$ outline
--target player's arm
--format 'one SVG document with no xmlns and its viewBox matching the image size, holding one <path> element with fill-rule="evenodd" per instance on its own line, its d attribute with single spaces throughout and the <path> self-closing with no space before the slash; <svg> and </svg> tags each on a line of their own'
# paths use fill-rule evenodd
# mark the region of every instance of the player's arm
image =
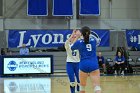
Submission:
<svg viewBox="0 0 140 93">
<path fill-rule="evenodd" d="M 124 63 L 125 59 L 123 56 L 122 60 L 124 60 L 120 63 Z"/>
<path fill-rule="evenodd" d="M 77 41 L 69 47 L 71 47 L 71 50 L 77 50 L 79 47 L 79 41 Z"/>
<path fill-rule="evenodd" d="M 76 30 L 73 30 L 73 31 L 71 35 L 68 39 L 67 41 L 66 39 L 65 45 L 65 49 L 66 49 L 70 48 L 70 44 L 74 41 L 74 37 L 76 32 Z"/>
<path fill-rule="evenodd" d="M 80 38 L 81 34 L 82 33 L 78 30 L 74 30 L 71 36 L 71 37 L 67 40 L 71 43 L 67 44 L 68 49 L 69 48 Z"/>
<path fill-rule="evenodd" d="M 102 57 L 102 63 L 104 64 L 102 64 L 104 71 L 105 74 L 106 72 L 106 67 L 104 59 L 104 57 Z"/>
<path fill-rule="evenodd" d="M 72 38 L 74 38 L 72 40 L 72 44 L 76 42 L 80 37 L 81 36 L 81 32 L 79 30 L 75 30 L 74 34 Z"/>
<path fill-rule="evenodd" d="M 67 50 L 68 49 L 70 44 L 69 40 L 66 40 L 65 45 L 65 49 Z"/>
<path fill-rule="evenodd" d="M 118 59 L 116 55 L 115 62 L 117 65 L 118 63 L 117 59 Z"/>
<path fill-rule="evenodd" d="M 105 65 L 104 57 L 102 55 L 102 64 Z"/>
</svg>

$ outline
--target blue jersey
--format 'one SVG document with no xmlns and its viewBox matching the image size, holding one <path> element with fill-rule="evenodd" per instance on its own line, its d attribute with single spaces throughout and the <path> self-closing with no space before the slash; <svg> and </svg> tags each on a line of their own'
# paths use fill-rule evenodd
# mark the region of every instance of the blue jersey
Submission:
<svg viewBox="0 0 140 93">
<path fill-rule="evenodd" d="M 104 59 L 104 57 L 102 55 L 101 57 L 97 56 L 98 62 L 100 67 L 101 66 L 103 65 L 101 64 L 105 64 Z"/>
<path fill-rule="evenodd" d="M 117 62 L 121 62 L 125 61 L 125 60 L 124 56 L 118 57 L 120 56 L 116 56 L 115 61 Z"/>
<path fill-rule="evenodd" d="M 104 65 L 104 57 L 103 56 L 99 57 L 101 56 L 97 56 L 98 61 L 102 62 Z"/>
<path fill-rule="evenodd" d="M 79 50 L 80 56 L 80 58 L 81 60 L 93 58 L 97 57 L 96 54 L 96 40 L 94 39 L 90 39 L 89 44 L 85 44 L 84 41 L 85 40 L 79 40 L 76 42 L 74 44 L 71 48 L 73 50 Z"/>
<path fill-rule="evenodd" d="M 85 44 L 84 40 L 79 40 L 74 43 L 71 47 L 72 50 L 79 50 L 80 56 L 80 70 L 85 71 L 83 72 L 89 73 L 93 71 L 98 69 L 99 67 L 98 68 L 98 63 L 96 53 L 96 40 L 94 38 L 90 38 L 89 43 L 87 44 Z"/>
</svg>

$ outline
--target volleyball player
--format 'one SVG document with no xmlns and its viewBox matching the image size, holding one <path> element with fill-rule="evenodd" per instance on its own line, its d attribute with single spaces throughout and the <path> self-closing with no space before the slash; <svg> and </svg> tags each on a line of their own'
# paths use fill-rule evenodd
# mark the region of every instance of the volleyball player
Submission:
<svg viewBox="0 0 140 93">
<path fill-rule="evenodd" d="M 69 45 L 73 43 L 74 39 L 77 39 L 79 37 L 76 37 L 76 32 L 78 31 L 74 30 L 72 34 L 68 40 L 66 40 L 65 44 L 66 54 L 67 52 L 67 57 L 66 62 L 67 60 L 66 68 L 67 72 L 70 82 L 70 87 L 71 93 L 75 93 L 75 89 L 77 85 L 77 91 L 79 91 L 79 82 L 80 84 L 79 75 L 79 61 L 80 63 L 79 55 L 79 51 L 78 50 L 74 50 L 72 51 L 70 46 Z M 77 83 L 75 82 L 75 78 L 76 76 Z"/>
<path fill-rule="evenodd" d="M 122 73 L 120 74 L 124 75 L 125 66 L 124 61 L 125 63 L 125 58 L 124 57 L 120 51 L 118 51 L 115 59 L 115 65 L 114 66 L 115 74 L 119 74 Z M 120 73 L 119 72 L 120 70 Z"/>
<path fill-rule="evenodd" d="M 104 73 L 106 73 L 106 67 L 104 59 L 104 57 L 103 57 L 101 52 L 98 52 L 98 56 L 97 56 L 99 67 L 99 68 L 103 68 Z"/>
<path fill-rule="evenodd" d="M 90 28 L 85 26 L 85 27 L 82 28 L 81 31 L 83 38 L 83 40 L 77 40 L 72 46 L 71 44 L 71 49 L 73 50 L 77 50 L 78 48 L 80 55 L 80 61 L 79 66 L 80 70 L 79 74 L 80 82 L 80 93 L 85 93 L 85 90 L 88 74 L 92 80 L 93 88 L 94 86 L 94 92 L 97 93 L 101 93 L 100 80 L 100 73 L 97 59 L 96 52 L 96 45 L 97 43 L 95 39 L 94 38 L 90 38 L 91 31 Z"/>
</svg>

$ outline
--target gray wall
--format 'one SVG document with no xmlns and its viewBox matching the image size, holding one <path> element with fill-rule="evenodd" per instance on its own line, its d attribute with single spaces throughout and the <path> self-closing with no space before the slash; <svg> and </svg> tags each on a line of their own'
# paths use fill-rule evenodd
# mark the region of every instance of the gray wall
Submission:
<svg viewBox="0 0 140 93">
<path fill-rule="evenodd" d="M 138 8 L 139 4 L 138 1 L 140 0 L 111 0 L 113 1 L 112 6 L 112 18 L 113 18 L 117 19 L 115 18 L 120 19 L 128 19 L 126 18 L 131 19 L 135 19 L 139 18 Z"/>
<path fill-rule="evenodd" d="M 5 32 L 1 31 L 0 32 L 0 48 L 3 48 L 7 46 L 6 40 L 6 36 Z"/>
<path fill-rule="evenodd" d="M 3 14 L 3 0 L 0 0 L 0 16 L 4 15 Z"/>
<path fill-rule="evenodd" d="M 138 9 L 139 17 L 140 19 L 140 0 L 138 0 L 138 5 L 139 3 Z"/>
<path fill-rule="evenodd" d="M 0 31 L 4 31 L 4 29 L 3 26 L 4 28 L 3 23 L 3 19 L 0 18 Z"/>
</svg>

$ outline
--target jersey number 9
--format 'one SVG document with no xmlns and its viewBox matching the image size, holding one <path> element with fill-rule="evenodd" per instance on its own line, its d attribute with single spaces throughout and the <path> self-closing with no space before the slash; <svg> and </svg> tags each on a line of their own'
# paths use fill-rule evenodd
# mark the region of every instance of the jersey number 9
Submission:
<svg viewBox="0 0 140 93">
<path fill-rule="evenodd" d="M 91 44 L 86 44 L 87 51 L 92 51 L 92 47 Z"/>
</svg>

